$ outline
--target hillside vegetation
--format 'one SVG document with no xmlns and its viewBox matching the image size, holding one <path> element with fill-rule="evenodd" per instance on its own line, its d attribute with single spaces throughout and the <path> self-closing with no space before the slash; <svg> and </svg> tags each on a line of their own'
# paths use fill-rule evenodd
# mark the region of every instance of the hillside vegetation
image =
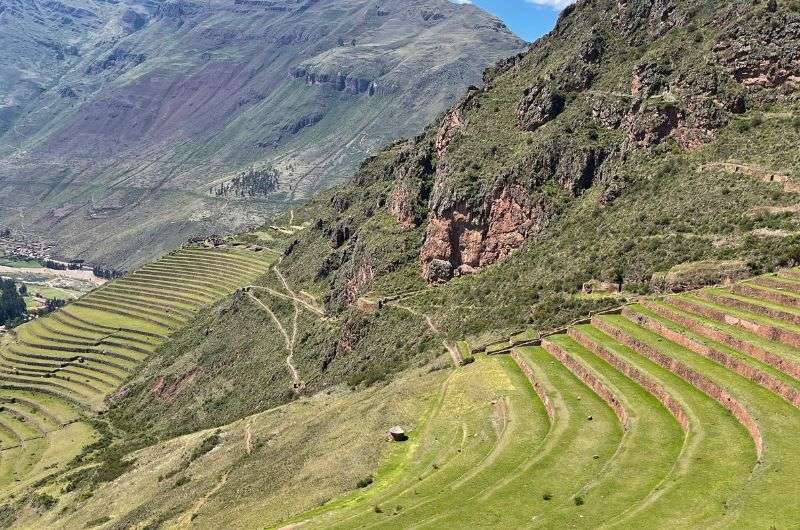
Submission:
<svg viewBox="0 0 800 530">
<path fill-rule="evenodd" d="M 351 386 L 368 385 L 438 356 L 447 344 L 466 338 L 476 344 L 519 332 L 555 329 L 592 311 L 613 307 L 640 294 L 685 289 L 766 272 L 798 263 L 800 252 L 798 199 L 800 121 L 791 50 L 798 46 L 800 15 L 792 3 L 672 2 L 663 5 L 637 2 L 579 3 L 564 12 L 555 30 L 524 53 L 487 70 L 483 88 L 475 89 L 420 136 L 392 144 L 363 164 L 351 183 L 323 193 L 308 204 L 239 239 L 283 248 L 278 275 L 268 274 L 256 283 L 277 292 L 303 293 L 323 315 L 301 306 L 292 357 L 309 394 L 345 381 Z M 232 409 L 222 402 L 227 389 L 241 389 L 238 373 L 225 365 L 224 343 L 241 344 L 233 356 L 275 378 L 284 377 L 285 340 L 249 297 L 239 296 L 182 335 L 182 342 L 139 377 L 139 386 L 119 408 L 121 418 L 161 433 L 175 433 L 184 418 L 196 427 L 209 427 L 292 399 L 286 380 L 257 393 L 243 391 Z M 160 404 L 151 416 L 145 390 L 163 371 L 177 376 L 195 365 L 221 376 L 202 384 L 188 383 L 174 404 Z M 282 323 L 292 323 L 295 304 L 267 295 L 268 305 Z M 583 292 L 582 286 L 596 281 L 622 291 Z M 306 225 L 302 231 L 276 230 L 285 225 Z M 530 122 L 543 104 L 538 127 Z M 564 101 L 547 112 L 547 101 Z"/>
<path fill-rule="evenodd" d="M 374 0 L 269 0 L 143 0 L 67 0 L 41 3 L 7 0 L 0 3 L 0 224 L 16 237 L 55 244 L 56 254 L 122 270 L 141 265 L 194 235 L 227 232 L 256 225 L 266 217 L 348 178 L 363 157 L 398 137 L 416 133 L 457 98 L 469 85 L 479 83 L 481 71 L 488 65 L 523 48 L 524 43 L 495 18 L 473 6 L 456 5 L 448 0 L 405 0 L 397 4 Z"/>
<path fill-rule="evenodd" d="M 116 477 L 128 466 L 120 460 L 125 453 L 110 445 L 114 438 L 107 425 L 97 419 L 108 411 L 108 398 L 119 395 L 120 385 L 178 329 L 185 325 L 200 309 L 224 297 L 264 272 L 272 257 L 245 249 L 211 249 L 187 247 L 143 267 L 122 279 L 109 283 L 47 316 L 16 327 L 3 337 L 0 353 L 0 496 L 3 500 L 2 521 L 6 527 L 24 515 L 27 510 L 50 509 L 61 493 L 83 486 L 93 487 Z M 163 379 L 150 390 L 166 399 L 179 383 Z"/>
<path fill-rule="evenodd" d="M 107 412 L 92 422 L 99 443 L 83 450 L 113 474 L 75 468 L 24 487 L 24 495 L 6 502 L 17 525 L 177 528 L 533 526 L 788 528 L 800 520 L 794 494 L 799 455 L 794 436 L 800 429 L 800 168 L 800 62 L 800 6 L 791 1 L 582 0 L 564 11 L 555 29 L 525 52 L 487 69 L 483 82 L 417 137 L 394 142 L 363 163 L 350 184 L 339 185 L 253 231 L 228 238 L 226 246 L 261 248 L 264 273 L 233 282 L 204 308 L 174 322 L 172 338 L 118 382 Z M 146 271 L 120 280 L 140 300 L 160 277 Z M 163 323 L 180 315 L 177 304 L 166 313 L 144 304 L 138 313 Z M 408 431 L 408 441 L 391 443 L 386 432 L 397 424 Z M 214 283 L 215 273 L 199 271 L 186 284 Z"/>
<path fill-rule="evenodd" d="M 800 427 L 800 269 L 792 269 L 723 287 L 711 287 L 685 294 L 645 299 L 497 355 L 478 354 L 475 362 L 453 369 L 434 364 L 427 370 L 408 370 L 389 383 L 354 391 L 340 387 L 217 427 L 180 436 L 126 455 L 121 475 L 90 490 L 68 488 L 52 509 L 37 508 L 40 524 L 55 527 L 254 528 L 453 527 L 469 524 L 494 526 L 652 528 L 719 526 L 729 528 L 792 527 L 800 515 L 794 499 L 794 473 L 800 458 L 793 436 Z M 406 428 L 410 438 L 401 444 L 388 441 L 386 431 L 397 422 Z"/>
</svg>

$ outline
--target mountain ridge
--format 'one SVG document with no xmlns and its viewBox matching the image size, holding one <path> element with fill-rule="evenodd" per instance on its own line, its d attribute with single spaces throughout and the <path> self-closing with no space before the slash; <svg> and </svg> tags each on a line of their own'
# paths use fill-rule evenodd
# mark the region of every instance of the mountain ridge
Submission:
<svg viewBox="0 0 800 530">
<path fill-rule="evenodd" d="M 485 66 L 523 46 L 498 20 L 475 8 L 456 6 L 444 0 L 412 0 L 389 8 L 374 0 L 343 3 L 295 2 L 125 2 L 114 4 L 77 0 L 72 4 L 50 3 L 44 15 L 29 12 L 22 1 L 0 14 L 8 40 L 23 32 L 33 35 L 19 43 L 9 40 L 6 53 L 12 55 L 3 78 L 34 77 L 8 86 L 0 146 L 0 182 L 6 192 L 3 223 L 23 234 L 56 242 L 59 253 L 121 268 L 140 263 L 193 236 L 255 225 L 266 215 L 345 179 L 362 156 L 395 137 L 408 134 L 446 107 L 464 87 L 477 81 Z M 248 169 L 274 170 L 279 174 L 276 190 L 242 201 L 210 191 Z M 26 60 L 45 69 L 41 74 L 18 62 Z M 451 36 L 445 44 L 439 34 Z"/>
</svg>

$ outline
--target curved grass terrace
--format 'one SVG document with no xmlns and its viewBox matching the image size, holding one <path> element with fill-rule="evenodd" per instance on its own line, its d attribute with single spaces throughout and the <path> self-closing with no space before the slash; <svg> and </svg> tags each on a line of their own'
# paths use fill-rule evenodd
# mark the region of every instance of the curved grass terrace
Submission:
<svg viewBox="0 0 800 530">
<path fill-rule="evenodd" d="M 800 271 L 792 270 L 731 285 L 643 301 L 523 346 L 495 348 L 512 354 L 480 355 L 474 364 L 457 369 L 442 386 L 439 401 L 402 451 L 392 452 L 371 486 L 277 525 L 295 524 L 302 528 L 435 528 L 497 526 L 536 528 L 759 528 L 792 528 L 800 522 L 796 478 L 800 463 L 800 340 Z"/>
<path fill-rule="evenodd" d="M 197 312 L 250 282 L 266 271 L 273 259 L 268 254 L 232 249 L 183 248 L 124 277 L 109 283 L 50 315 L 20 326 L 7 335 L 0 347 L 0 485 L 5 496 L 41 478 L 72 459 L 97 436 L 87 420 L 95 413 L 105 409 L 106 401 L 171 334 L 186 324 Z"/>
</svg>

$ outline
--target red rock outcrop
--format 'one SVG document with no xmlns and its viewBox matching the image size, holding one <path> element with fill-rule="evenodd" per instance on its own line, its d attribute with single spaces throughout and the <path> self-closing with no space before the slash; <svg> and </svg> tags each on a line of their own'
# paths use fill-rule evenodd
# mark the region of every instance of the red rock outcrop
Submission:
<svg viewBox="0 0 800 530">
<path fill-rule="evenodd" d="M 527 189 L 515 184 L 502 187 L 486 201 L 481 209 L 473 210 L 460 203 L 429 219 L 425 240 L 420 255 L 425 277 L 430 282 L 449 280 L 453 276 L 471 272 L 480 267 L 491 264 L 506 257 L 521 246 L 527 236 L 542 229 L 551 216 L 550 207 L 543 202 L 534 203 Z"/>
<path fill-rule="evenodd" d="M 451 109 L 445 116 L 440 125 L 435 138 L 435 148 L 437 157 L 441 158 L 452 140 L 456 135 L 466 124 L 461 108 L 458 106 Z"/>
<path fill-rule="evenodd" d="M 178 377 L 175 381 L 170 384 L 166 384 L 166 378 L 163 376 L 158 377 L 151 388 L 152 393 L 162 398 L 169 400 L 178 394 L 195 379 L 198 373 L 198 369 L 192 369 Z"/>
</svg>

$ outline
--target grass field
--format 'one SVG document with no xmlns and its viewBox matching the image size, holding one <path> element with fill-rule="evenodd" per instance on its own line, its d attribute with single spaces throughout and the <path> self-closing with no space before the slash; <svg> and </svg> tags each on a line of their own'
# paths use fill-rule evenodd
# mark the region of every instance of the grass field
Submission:
<svg viewBox="0 0 800 530">
<path fill-rule="evenodd" d="M 788 270 L 727 286 L 642 300 L 540 340 L 530 333 L 512 338 L 531 345 L 496 349 L 500 354 L 478 354 L 473 363 L 450 370 L 448 363 L 409 370 L 388 383 L 358 389 L 336 388 L 225 425 L 166 440 L 127 454 L 114 476 L 87 489 L 73 489 L 68 475 L 45 487 L 60 491 L 55 509 L 19 516 L 16 526 L 132 528 L 453 528 L 497 526 L 544 528 L 792 528 L 800 518 L 795 492 L 800 450 L 794 436 L 800 431 L 800 271 Z M 2 351 L 9 380 L 0 394 L 0 476 L 8 492 L 79 455 L 86 443 L 103 437 L 82 419 L 89 408 L 102 406 L 91 398 L 112 392 L 184 317 L 221 287 L 199 274 L 176 290 L 161 290 L 156 283 L 140 287 L 135 274 L 98 291 L 110 295 L 70 306 L 35 326 L 24 326 Z M 157 273 L 206 256 L 193 252 L 145 268 Z M 51 371 L 49 395 L 29 388 L 41 371 Z M 405 442 L 390 442 L 386 431 L 397 424 L 409 432 Z M 237 274 L 246 275 L 255 262 L 237 263 Z M 140 320 L 99 308 L 107 304 Z M 92 464 L 71 471 L 77 475 L 92 472 Z M 84 362 L 64 361 L 78 351 Z M 105 344 L 102 354 L 92 351 L 98 342 Z M 155 300 L 172 311 L 156 311 Z"/>
<path fill-rule="evenodd" d="M 561 528 L 597 527 L 612 528 L 695 528 L 704 526 L 731 528 L 791 528 L 800 521 L 800 507 L 791 499 L 796 496 L 795 471 L 800 468 L 800 450 L 794 438 L 800 430 L 800 271 L 789 270 L 722 288 L 712 288 L 626 306 L 620 313 L 605 315 L 541 340 L 541 346 L 517 347 L 510 356 L 481 356 L 469 370 L 459 369 L 443 384 L 439 402 L 425 421 L 425 428 L 410 440 L 405 453 L 387 457 L 373 485 L 292 519 L 302 528 L 386 527 L 443 528 L 486 526 Z"/>
<path fill-rule="evenodd" d="M 86 451 L 86 446 L 103 438 L 92 425 L 94 414 L 103 412 L 108 406 L 107 398 L 119 389 L 142 362 L 201 309 L 252 281 L 266 270 L 271 261 L 270 256 L 241 249 L 212 249 L 186 248 L 174 252 L 126 277 L 106 284 L 52 314 L 16 328 L 4 337 L 0 349 L 0 497 L 9 499 L 33 483 L 60 470 Z M 69 293 L 59 289 L 32 287 L 32 291 L 51 297 L 68 298 Z M 154 280 L 143 287 L 135 282 L 144 270 Z M 203 273 L 213 267 L 214 276 Z"/>
</svg>

